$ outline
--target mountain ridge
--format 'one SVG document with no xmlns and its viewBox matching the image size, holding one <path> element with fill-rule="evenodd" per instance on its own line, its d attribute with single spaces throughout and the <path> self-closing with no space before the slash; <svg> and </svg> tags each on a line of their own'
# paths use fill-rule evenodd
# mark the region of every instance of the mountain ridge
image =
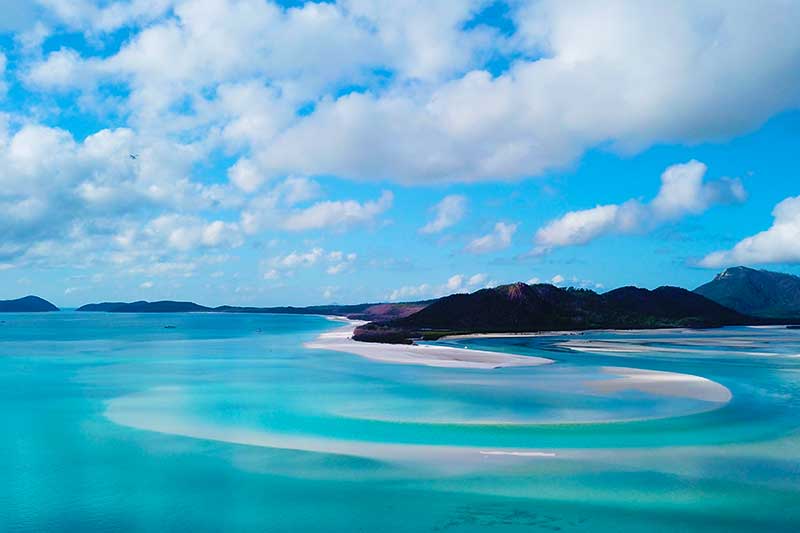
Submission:
<svg viewBox="0 0 800 533">
<path fill-rule="evenodd" d="M 800 276 L 766 270 L 759 270 L 743 266 L 729 268 L 718 274 L 709 282 L 698 287 L 693 291 L 714 301 L 743 313 L 761 317 L 800 317 Z"/>
<path fill-rule="evenodd" d="M 458 294 L 444 297 L 408 317 L 382 322 L 372 322 L 356 329 L 354 339 L 378 342 L 409 342 L 413 338 L 432 338 L 453 333 L 504 333 L 567 330 L 613 329 L 647 329 L 680 327 L 707 328 L 734 325 L 761 324 L 763 320 L 745 315 L 683 288 L 666 286 L 651 290 L 631 286 L 621 287 L 602 294 L 587 289 L 561 288 L 548 284 L 529 285 L 520 282 L 513 284 L 479 290 L 469 294 Z"/>
</svg>

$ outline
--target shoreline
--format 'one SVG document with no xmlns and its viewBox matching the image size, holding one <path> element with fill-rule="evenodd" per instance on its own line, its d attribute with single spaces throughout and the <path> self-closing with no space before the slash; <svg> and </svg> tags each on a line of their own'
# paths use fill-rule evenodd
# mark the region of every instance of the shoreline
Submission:
<svg viewBox="0 0 800 533">
<path fill-rule="evenodd" d="M 622 329 L 598 329 L 576 330 L 561 330 L 526 332 L 473 333 L 446 335 L 439 338 L 436 340 L 463 340 L 485 338 L 506 338 L 529 337 L 568 336 L 580 336 L 586 333 L 610 333 L 614 334 L 637 333 L 655 334 L 667 332 L 684 332 L 688 333 L 699 330 L 693 328 L 679 327 L 671 328 Z M 769 327 L 781 328 L 785 326 L 764 326 Z M 727 326 L 723 326 L 719 328 L 707 328 L 710 329 L 721 329 Z M 763 327 L 761 326 L 742 326 L 745 327 Z M 707 329 L 703 329 L 700 331 L 707 331 Z"/>
<path fill-rule="evenodd" d="M 444 346 L 371 343 L 352 340 L 352 335 L 355 328 L 368 322 L 348 319 L 344 317 L 325 317 L 332 321 L 347 322 L 346 326 L 321 334 L 312 341 L 304 343 L 305 348 L 329 350 L 348 353 L 379 362 L 453 368 L 491 369 L 511 367 L 530 367 L 553 363 L 553 360 L 540 357 L 519 355 Z"/>
<path fill-rule="evenodd" d="M 328 320 L 347 323 L 342 327 L 319 335 L 315 340 L 304 343 L 304 347 L 342 352 L 385 363 L 418 365 L 436 367 L 470 369 L 492 369 L 514 367 L 532 367 L 555 363 L 552 359 L 447 346 L 387 344 L 356 341 L 351 338 L 355 328 L 367 322 L 339 316 L 325 316 Z M 720 383 L 697 375 L 674 372 L 650 370 L 631 367 L 605 366 L 600 370 L 609 378 L 585 383 L 596 393 L 606 395 L 634 391 L 661 396 L 679 397 L 724 405 L 731 401 L 733 396 L 730 390 Z M 570 335 L 570 332 L 546 332 L 547 336 Z M 519 336 L 524 334 L 506 334 L 504 338 Z M 669 331 L 682 330 L 686 328 L 673 328 Z M 478 334 L 482 336 L 497 336 L 492 334 Z M 665 331 L 661 330 L 642 330 L 647 331 Z"/>
<path fill-rule="evenodd" d="M 437 341 L 446 340 L 462 340 L 488 338 L 544 337 L 553 336 L 578 336 L 588 333 L 603 333 L 622 334 L 639 333 L 655 335 L 662 333 L 670 333 L 679 332 L 684 333 L 716 331 L 732 327 L 739 328 L 766 329 L 791 329 L 792 324 L 772 324 L 770 325 L 737 325 L 703 328 L 674 327 L 664 328 L 622 329 L 615 328 L 572 330 L 535 331 L 527 332 L 470 333 L 445 335 L 436 339 Z"/>
</svg>

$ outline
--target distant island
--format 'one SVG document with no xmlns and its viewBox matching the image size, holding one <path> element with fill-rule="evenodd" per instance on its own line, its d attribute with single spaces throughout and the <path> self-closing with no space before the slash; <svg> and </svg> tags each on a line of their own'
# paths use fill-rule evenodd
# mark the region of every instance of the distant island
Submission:
<svg viewBox="0 0 800 533">
<path fill-rule="evenodd" d="M 695 292 L 741 313 L 754 316 L 771 318 L 775 317 L 800 316 L 800 277 L 794 275 L 764 270 L 759 270 L 741 266 L 726 269 L 711 281 L 695 289 Z"/>
<path fill-rule="evenodd" d="M 800 324 L 800 276 L 742 267 L 729 268 L 715 276 L 713 280 L 691 291 L 682 288 L 666 286 L 651 290 L 628 286 L 600 294 L 587 289 L 563 288 L 548 284 L 517 283 L 479 290 L 470 294 L 456 294 L 432 300 L 400 303 L 369 303 L 346 305 L 335 304 L 300 307 L 289 306 L 263 307 L 222 306 L 210 307 L 187 301 L 147 301 L 90 303 L 77 308 L 78 312 L 148 313 L 310 314 L 346 317 L 369 322 L 355 329 L 353 339 L 370 342 L 410 343 L 415 339 L 435 339 L 448 334 L 505 333 L 568 330 L 673 328 L 678 327 L 707 328 L 735 325 Z M 35 295 L 14 300 L 0 301 L 0 312 L 38 312 L 59 311 L 58 307 Z"/>
<path fill-rule="evenodd" d="M 101 312 L 124 313 L 175 313 L 198 312 L 210 312 L 214 309 L 191 302 L 173 301 L 158 301 L 154 302 L 140 301 L 127 303 L 123 302 L 106 302 L 93 304 L 89 304 L 79 307 L 76 311 L 85 312 Z"/>
<path fill-rule="evenodd" d="M 17 312 L 50 312 L 59 311 L 59 308 L 46 300 L 36 296 L 30 295 L 22 298 L 11 300 L 0 300 L 0 312 L 10 313 Z"/>
<path fill-rule="evenodd" d="M 191 302 L 173 301 L 138 301 L 129 303 L 123 302 L 108 302 L 87 304 L 78 308 L 78 312 L 141 313 L 229 313 L 240 314 L 244 313 L 263 314 L 308 314 L 338 316 L 344 316 L 351 319 L 370 320 L 386 320 L 406 317 L 424 308 L 430 301 L 403 303 L 371 303 L 348 305 L 326 305 L 302 307 L 283 306 L 279 307 L 246 307 L 228 306 L 208 307 Z"/>
<path fill-rule="evenodd" d="M 410 343 L 415 339 L 433 339 L 452 334 L 533 332 L 567 330 L 672 328 L 681 327 L 700 328 L 775 323 L 769 320 L 745 315 L 686 289 L 665 286 L 652 290 L 633 287 L 623 287 L 601 294 L 585 289 L 561 288 L 548 284 L 514 284 L 484 289 L 469 294 L 457 294 L 442 298 L 411 316 L 385 321 L 374 321 L 355 329 L 353 339 L 370 342 Z M 799 322 L 790 320 L 781 323 Z"/>
</svg>

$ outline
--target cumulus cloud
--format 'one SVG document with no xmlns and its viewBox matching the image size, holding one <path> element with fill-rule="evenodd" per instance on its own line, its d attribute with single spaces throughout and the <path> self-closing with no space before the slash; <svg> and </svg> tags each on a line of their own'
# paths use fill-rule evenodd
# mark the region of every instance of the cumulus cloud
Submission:
<svg viewBox="0 0 800 533">
<path fill-rule="evenodd" d="M 349 269 L 353 265 L 357 258 L 357 254 L 351 253 L 346 254 L 340 251 L 336 251 L 328 253 L 328 260 L 330 264 L 325 272 L 331 275 L 336 275 Z"/>
<path fill-rule="evenodd" d="M 227 203 L 227 193 L 218 187 L 196 183 L 184 177 L 193 164 L 207 153 L 197 146 L 141 137 L 129 128 L 106 129 L 88 136 L 78 143 L 67 130 L 24 123 L 0 137 L 0 167 L 4 169 L 0 181 L 0 217 L 7 258 L 12 259 L 49 248 L 73 246 L 76 257 L 86 257 L 85 245 L 98 244 L 110 234 L 146 224 L 152 212 L 163 213 L 153 218 L 168 217 L 170 212 L 203 210 Z M 234 228 L 212 221 L 203 228 L 192 231 L 200 237 L 188 241 L 211 246 L 227 239 L 223 234 L 236 233 Z M 131 159 L 130 153 L 139 153 L 138 159 Z M 195 227 L 201 222 L 193 221 Z"/>
<path fill-rule="evenodd" d="M 791 33 L 791 21 L 800 16 L 800 6 L 774 2 L 769 8 L 744 2 L 711 3 L 681 2 L 653 4 L 630 1 L 607 6 L 596 3 L 546 1 L 521 4 L 514 16 L 518 29 L 514 39 L 523 54 L 538 55 L 540 59 L 515 61 L 509 70 L 498 76 L 477 68 L 425 92 L 351 93 L 323 103 L 277 137 L 264 156 L 265 163 L 279 172 L 332 173 L 359 179 L 391 179 L 413 183 L 515 179 L 540 173 L 572 163 L 588 148 L 607 143 L 624 152 L 637 151 L 658 142 L 694 142 L 719 139 L 753 129 L 777 111 L 800 104 L 800 37 L 776 40 L 775 31 Z M 363 139 L 372 139 L 370 154 L 363 154 Z M 658 31 L 667 24 L 671 32 Z"/>
<path fill-rule="evenodd" d="M 482 254 L 489 253 L 505 249 L 511 245 L 512 238 L 517 229 L 517 224 L 498 222 L 490 233 L 476 238 L 469 242 L 465 248 L 465 251 L 475 254 Z"/>
<path fill-rule="evenodd" d="M 292 275 L 297 269 L 313 267 L 319 265 L 323 266 L 327 274 L 334 275 L 347 271 L 353 266 L 358 257 L 356 253 L 346 253 L 339 250 L 327 251 L 319 246 L 305 252 L 294 251 L 286 255 L 273 257 L 265 263 L 268 267 L 263 277 L 270 280 L 277 279 L 283 274 Z"/>
<path fill-rule="evenodd" d="M 699 262 L 700 266 L 711 268 L 742 264 L 796 263 L 800 263 L 800 196 L 787 198 L 776 205 L 772 212 L 774 220 L 772 226 L 766 230 L 744 239 L 739 242 L 731 249 L 718 251 L 708 254 Z"/>
<path fill-rule="evenodd" d="M 431 209 L 434 216 L 426 225 L 419 229 L 422 234 L 431 234 L 438 233 L 460 222 L 466 212 L 467 200 L 465 196 L 461 195 L 449 195 L 445 197 Z"/>
<path fill-rule="evenodd" d="M 724 178 L 704 183 L 703 179 L 707 171 L 707 166 L 699 161 L 693 160 L 687 163 L 670 166 L 661 176 L 661 187 L 657 196 L 653 200 L 649 206 L 656 217 L 663 220 L 676 219 L 688 214 L 699 214 L 705 211 L 712 205 L 740 202 L 746 200 L 746 193 L 740 181 L 736 179 Z"/>
<path fill-rule="evenodd" d="M 756 128 L 773 115 L 800 105 L 800 36 L 794 29 L 800 5 L 790 2 L 692 2 L 646 3 L 629 0 L 607 4 L 550 1 L 509 3 L 514 30 L 508 36 L 472 19 L 488 4 L 481 0 L 422 1 L 352 0 L 282 4 L 267 0 L 42 0 L 35 2 L 8 0 L 0 29 L 15 31 L 15 44 L 0 55 L 0 83 L 23 87 L 12 118 L 0 117 L 0 265 L 31 262 L 72 266 L 102 259 L 120 264 L 162 255 L 236 246 L 248 239 L 275 238 L 265 232 L 339 230 L 375 224 L 394 202 L 390 191 L 375 199 L 325 198 L 322 185 L 329 176 L 362 181 L 425 184 L 523 179 L 574 163 L 587 150 L 600 146 L 630 154 L 657 143 L 689 143 L 722 140 Z M 542 249 L 586 242 L 607 232 L 629 232 L 648 216 L 662 222 L 701 212 L 711 205 L 742 199 L 741 184 L 720 180 L 702 185 L 678 174 L 649 205 L 635 200 L 576 213 L 540 233 Z M 466 250 L 480 254 L 509 246 L 517 225 L 499 222 L 492 232 L 471 241 Z M 460 218 L 457 199 L 438 205 L 420 232 L 434 234 L 453 226 Z M 68 105 L 82 128 L 71 132 L 41 124 L 64 124 L 62 108 L 41 103 Z M 84 38 L 51 39 L 63 46 L 43 48 L 49 37 L 67 34 Z M 115 126 L 85 133 L 84 126 L 99 123 Z"/>
<path fill-rule="evenodd" d="M 426 283 L 416 285 L 409 285 L 401 287 L 392 291 L 388 296 L 388 301 L 407 301 L 425 298 L 431 296 L 431 286 Z"/>
<path fill-rule="evenodd" d="M 249 147 L 261 173 L 272 175 L 331 175 L 364 180 L 394 180 L 408 183 L 518 179 L 568 165 L 593 146 L 608 145 L 629 153 L 657 143 L 717 140 L 751 130 L 774 114 L 800 104 L 800 39 L 793 30 L 800 7 L 790 2 L 643 3 L 632 0 L 607 4 L 548 1 L 515 3 L 510 13 L 517 31 L 507 39 L 486 25 L 468 23 L 485 4 L 477 0 L 456 0 L 442 3 L 351 0 L 329 3 L 308 3 L 288 9 L 264 0 L 186 0 L 171 6 L 167 0 L 141 0 L 98 7 L 86 2 L 47 1 L 50 15 L 69 27 L 97 34 L 130 24 L 138 27 L 130 39 L 113 55 L 84 55 L 65 47 L 30 65 L 28 79 L 32 87 L 47 91 L 73 87 L 97 95 L 97 88 L 122 83 L 131 91 L 123 103 L 139 125 L 157 128 L 218 124 L 227 143 Z M 518 57 L 503 73 L 491 74 L 486 67 L 496 54 Z M 175 121 L 164 121 L 186 100 L 193 104 Z M 374 78 L 381 71 L 391 72 L 391 82 Z M 356 83 L 366 90 L 341 91 Z M 296 112 L 311 102 L 309 111 Z"/>
<path fill-rule="evenodd" d="M 342 201 L 324 201 L 314 204 L 309 207 L 292 212 L 281 222 L 281 227 L 290 231 L 302 231 L 323 228 L 337 230 L 345 229 L 357 225 L 365 225 L 372 224 L 375 218 L 391 207 L 394 196 L 390 191 L 384 191 L 378 199 L 361 203 L 354 200 Z"/>
<path fill-rule="evenodd" d="M 406 301 L 439 297 L 451 294 L 466 292 L 488 287 L 494 285 L 495 281 L 488 281 L 488 276 L 484 273 L 477 273 L 472 275 L 456 274 L 448 278 L 444 283 L 438 284 L 425 283 L 417 285 L 409 285 L 401 287 L 392 291 L 388 296 L 389 301 Z"/>
<path fill-rule="evenodd" d="M 603 235 L 611 233 L 623 233 L 646 232 L 664 223 L 690 215 L 700 214 L 715 205 L 742 202 L 747 198 L 744 188 L 739 179 L 724 178 L 710 181 L 703 181 L 707 171 L 706 164 L 693 160 L 686 163 L 673 165 L 667 168 L 661 176 L 661 187 L 656 197 L 649 204 L 633 199 L 621 204 L 600 205 L 590 209 L 569 212 L 540 228 L 535 235 L 536 248 L 534 253 L 545 253 L 555 248 L 585 244 Z"/>
<path fill-rule="evenodd" d="M 554 247 L 584 244 L 616 227 L 617 223 L 617 216 L 620 209 L 619 205 L 604 205 L 590 209 L 570 212 L 540 228 L 536 234 L 536 242 L 541 246 L 550 248 Z"/>
<path fill-rule="evenodd" d="M 177 215 L 163 215 L 154 219 L 147 224 L 142 232 L 142 236 L 146 239 L 152 239 L 176 250 L 185 251 L 201 247 L 238 246 L 242 244 L 242 239 L 238 224 L 225 222 L 218 220 L 209 222 L 197 217 Z M 137 238 L 136 243 L 141 242 L 141 238 Z"/>
<path fill-rule="evenodd" d="M 143 120 L 155 121 L 175 103 L 201 89 L 221 83 L 239 83 L 268 75 L 288 101 L 296 103 L 317 97 L 321 92 L 336 86 L 369 79 L 376 67 L 390 68 L 401 78 L 436 79 L 443 74 L 459 70 L 471 60 L 479 48 L 488 46 L 488 36 L 483 29 L 464 30 L 463 25 L 478 5 L 472 0 L 458 0 L 433 7 L 426 2 L 368 2 L 353 0 L 337 3 L 307 3 L 289 8 L 265 0 L 189 0 L 177 2 L 161 2 L 147 9 L 140 8 L 146 1 L 139 0 L 123 10 L 116 2 L 114 16 L 105 16 L 110 10 L 71 7 L 71 2 L 52 1 L 51 14 L 62 22 L 90 33 L 110 31 L 119 26 L 137 23 L 143 27 L 116 53 L 107 57 L 86 57 L 77 66 L 73 86 L 83 86 L 88 79 L 97 84 L 123 80 L 131 86 L 130 109 Z M 64 88 L 48 77 L 31 76 L 31 83 L 42 88 Z M 51 54 L 35 70 L 44 73 L 62 58 Z M 144 13 L 160 19 L 145 25 Z M 162 7 L 172 7 L 172 12 L 161 18 Z M 164 64 L 173 65 L 170 69 L 159 68 Z"/>
</svg>

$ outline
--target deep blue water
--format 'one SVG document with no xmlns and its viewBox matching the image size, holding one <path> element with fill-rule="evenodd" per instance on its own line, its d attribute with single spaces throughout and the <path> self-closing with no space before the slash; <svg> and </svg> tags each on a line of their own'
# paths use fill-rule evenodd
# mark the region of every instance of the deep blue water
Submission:
<svg viewBox="0 0 800 533">
<path fill-rule="evenodd" d="M 471 370 L 385 364 L 342 353 L 303 348 L 303 343 L 338 325 L 321 317 L 268 315 L 127 315 L 64 313 L 0 315 L 0 530 L 5 531 L 499 531 L 797 531 L 800 519 L 800 330 L 741 328 L 693 332 L 588 333 L 578 336 L 448 341 L 452 345 L 548 357 L 557 362 L 542 367 Z M 705 377 L 727 387 L 734 396 L 728 404 L 634 390 L 601 393 L 593 385 L 608 378 L 606 366 L 685 373 Z M 481 454 L 509 448 L 547 453 L 539 458 Z M 611 351 L 597 352 L 591 342 L 613 342 Z"/>
</svg>

